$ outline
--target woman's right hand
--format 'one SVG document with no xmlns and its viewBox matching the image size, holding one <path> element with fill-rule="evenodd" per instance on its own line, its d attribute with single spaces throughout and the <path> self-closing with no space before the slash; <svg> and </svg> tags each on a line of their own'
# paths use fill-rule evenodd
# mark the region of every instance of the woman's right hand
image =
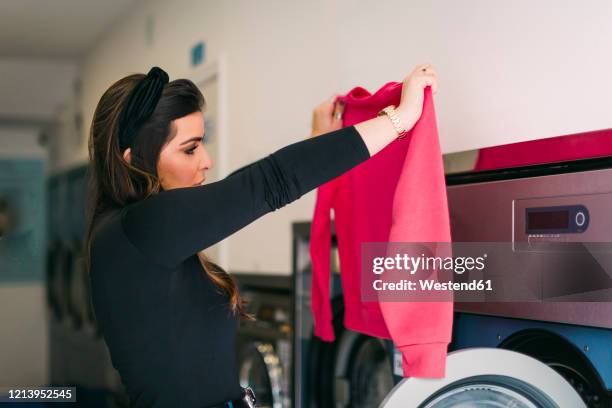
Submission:
<svg viewBox="0 0 612 408">
<path fill-rule="evenodd" d="M 424 97 L 424 88 L 431 85 L 433 95 L 437 92 L 438 86 L 438 81 L 437 74 L 430 64 L 420 64 L 403 81 L 401 100 L 397 110 L 398 114 L 405 125 L 407 129 L 411 129 L 421 116 L 422 112 Z"/>
</svg>

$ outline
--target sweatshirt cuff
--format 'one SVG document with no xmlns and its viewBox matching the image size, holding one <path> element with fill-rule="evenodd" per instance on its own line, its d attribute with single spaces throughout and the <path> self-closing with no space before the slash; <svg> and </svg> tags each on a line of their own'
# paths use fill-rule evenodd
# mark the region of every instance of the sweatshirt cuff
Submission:
<svg viewBox="0 0 612 408">
<path fill-rule="evenodd" d="M 399 347 L 402 357 L 403 377 L 433 378 L 444 378 L 445 374 L 446 362 L 448 343 L 445 342 L 441 343 L 434 343 L 418 344 Z"/>
</svg>

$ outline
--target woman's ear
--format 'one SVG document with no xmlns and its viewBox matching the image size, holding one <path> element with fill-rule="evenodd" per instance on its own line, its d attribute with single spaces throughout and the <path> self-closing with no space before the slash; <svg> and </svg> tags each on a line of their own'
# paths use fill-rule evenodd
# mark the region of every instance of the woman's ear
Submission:
<svg viewBox="0 0 612 408">
<path fill-rule="evenodd" d="M 123 153 L 123 157 L 125 161 L 131 164 L 131 148 L 127 148 Z"/>
</svg>

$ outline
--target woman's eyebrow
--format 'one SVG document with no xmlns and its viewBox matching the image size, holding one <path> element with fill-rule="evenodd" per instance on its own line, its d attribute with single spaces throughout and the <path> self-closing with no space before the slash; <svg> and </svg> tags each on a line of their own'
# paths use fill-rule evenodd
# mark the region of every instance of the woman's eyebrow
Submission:
<svg viewBox="0 0 612 408">
<path fill-rule="evenodd" d="M 194 137 L 187 140 L 179 144 L 181 145 L 178 146 L 181 146 L 190 142 L 197 141 L 201 141 L 204 137 L 206 135 L 199 137 Z"/>
</svg>

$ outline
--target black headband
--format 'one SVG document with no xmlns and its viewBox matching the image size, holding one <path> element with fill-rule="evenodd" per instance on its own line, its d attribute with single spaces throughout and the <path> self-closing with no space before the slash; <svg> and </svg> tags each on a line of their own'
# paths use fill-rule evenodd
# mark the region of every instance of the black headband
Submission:
<svg viewBox="0 0 612 408">
<path fill-rule="evenodd" d="M 156 66 L 151 68 L 147 75 L 139 82 L 131 92 L 119 118 L 118 125 L 118 132 L 120 148 L 123 151 L 132 145 L 133 139 L 138 129 L 153 113 L 162 93 L 164 85 L 169 81 L 168 74 L 162 69 Z"/>
</svg>

